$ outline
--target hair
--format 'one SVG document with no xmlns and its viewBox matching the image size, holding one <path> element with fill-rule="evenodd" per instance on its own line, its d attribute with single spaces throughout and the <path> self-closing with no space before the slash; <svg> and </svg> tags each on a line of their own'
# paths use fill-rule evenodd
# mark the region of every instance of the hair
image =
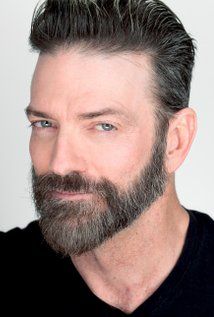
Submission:
<svg viewBox="0 0 214 317">
<path fill-rule="evenodd" d="M 42 54 L 53 54 L 61 48 L 69 48 L 77 45 L 87 51 L 91 50 L 100 53 L 128 53 L 147 54 L 151 56 L 152 64 L 152 70 L 154 74 L 154 93 L 158 102 L 158 106 L 155 113 L 159 120 L 164 119 L 165 124 L 169 124 L 169 119 L 178 111 L 188 106 L 189 102 L 190 88 L 195 55 L 195 48 L 194 41 L 187 32 L 179 19 L 162 1 L 156 0 L 46 0 L 41 5 L 36 7 L 32 20 L 30 37 L 29 39 L 32 49 Z"/>
</svg>

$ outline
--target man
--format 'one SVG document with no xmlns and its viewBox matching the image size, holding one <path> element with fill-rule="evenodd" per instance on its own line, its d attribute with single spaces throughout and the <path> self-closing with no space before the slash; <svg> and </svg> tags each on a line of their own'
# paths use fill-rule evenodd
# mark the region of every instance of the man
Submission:
<svg viewBox="0 0 214 317">
<path fill-rule="evenodd" d="M 32 23 L 30 41 L 32 48 L 40 53 L 31 86 L 31 100 L 26 112 L 32 131 L 30 143 L 30 152 L 32 160 L 32 195 L 39 218 L 24 229 L 16 228 L 0 235 L 2 287 L 4 291 L 2 305 L 8 315 L 33 316 L 127 316 L 210 316 L 214 316 L 214 221 L 207 215 L 198 211 L 188 210 L 179 203 L 175 187 L 175 173 L 187 156 L 196 132 L 196 114 L 188 105 L 195 50 L 192 40 L 175 14 L 163 2 L 156 0 L 46 0 L 35 12 Z"/>
</svg>

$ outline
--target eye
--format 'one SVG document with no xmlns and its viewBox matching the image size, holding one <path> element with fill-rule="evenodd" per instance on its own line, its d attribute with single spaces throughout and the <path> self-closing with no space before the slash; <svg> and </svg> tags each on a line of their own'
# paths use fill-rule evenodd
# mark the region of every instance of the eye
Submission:
<svg viewBox="0 0 214 317">
<path fill-rule="evenodd" d="M 97 129 L 97 130 L 101 131 L 105 131 L 108 132 L 113 130 L 117 130 L 117 129 L 114 125 L 107 123 L 103 123 L 96 125 Z"/>
<path fill-rule="evenodd" d="M 52 127 L 52 126 L 51 122 L 50 122 L 46 120 L 42 120 L 40 121 L 36 121 L 31 123 L 30 126 L 30 127 L 41 128 L 48 128 Z"/>
</svg>

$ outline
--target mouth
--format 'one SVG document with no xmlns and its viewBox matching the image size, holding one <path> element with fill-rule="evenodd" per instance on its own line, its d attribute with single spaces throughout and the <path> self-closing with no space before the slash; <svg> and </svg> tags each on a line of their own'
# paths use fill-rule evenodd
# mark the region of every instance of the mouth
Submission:
<svg viewBox="0 0 214 317">
<path fill-rule="evenodd" d="M 73 200 L 86 199 L 91 197 L 92 193 L 78 192 L 73 192 L 57 191 L 53 191 L 52 194 L 53 197 L 55 198 L 69 200 Z"/>
</svg>

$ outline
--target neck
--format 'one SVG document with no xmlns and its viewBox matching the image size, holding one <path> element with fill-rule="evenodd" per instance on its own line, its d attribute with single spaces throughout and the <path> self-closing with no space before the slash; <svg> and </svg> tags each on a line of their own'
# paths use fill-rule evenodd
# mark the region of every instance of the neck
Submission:
<svg viewBox="0 0 214 317">
<path fill-rule="evenodd" d="M 174 195 L 168 189 L 163 197 L 156 201 L 151 208 L 144 213 L 129 227 L 119 233 L 96 249 L 80 256 L 72 256 L 72 261 L 79 272 L 92 292 L 104 301 L 111 305 L 119 308 L 125 312 L 130 312 L 140 304 L 156 290 L 168 275 L 176 263 L 179 256 L 182 250 L 189 221 L 189 217 L 187 213 L 180 205 L 175 192 Z"/>
</svg>

